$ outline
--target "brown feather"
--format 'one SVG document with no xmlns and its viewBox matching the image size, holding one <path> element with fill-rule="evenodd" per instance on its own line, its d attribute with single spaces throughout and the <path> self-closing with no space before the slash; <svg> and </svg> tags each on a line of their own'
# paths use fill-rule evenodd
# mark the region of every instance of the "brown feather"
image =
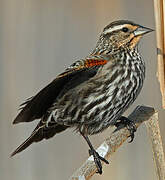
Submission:
<svg viewBox="0 0 165 180">
<path fill-rule="evenodd" d="M 11 157 L 27 148 L 29 146 L 34 142 L 38 142 L 44 139 L 48 139 L 54 136 L 54 135 L 63 131 L 67 128 L 69 127 L 62 125 L 60 125 L 56 123 L 49 124 L 49 125 L 47 128 L 45 122 L 41 121 L 39 123 L 32 133 L 29 138 L 28 138 L 17 148 L 16 149 L 11 155 L 10 157 Z"/>
</svg>

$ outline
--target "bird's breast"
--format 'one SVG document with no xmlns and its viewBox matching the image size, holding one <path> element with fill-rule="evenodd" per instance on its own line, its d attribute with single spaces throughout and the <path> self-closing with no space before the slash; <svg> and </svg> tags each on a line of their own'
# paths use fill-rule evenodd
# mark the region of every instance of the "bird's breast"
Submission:
<svg viewBox="0 0 165 180">
<path fill-rule="evenodd" d="M 128 56 L 126 61 L 124 62 L 126 63 L 116 61 L 107 63 L 89 83 L 94 85 L 93 86 L 93 93 L 89 94 L 87 98 L 85 99 L 86 103 L 85 107 L 84 105 L 85 112 L 88 112 L 87 117 L 88 119 L 92 119 L 92 117 L 96 117 L 97 121 L 102 121 L 103 119 L 106 121 L 112 122 L 116 118 L 119 116 L 134 102 L 138 95 L 143 85 L 143 83 L 145 75 L 145 67 L 144 63 L 142 59 L 134 59 Z M 138 57 L 137 55 L 136 58 Z"/>
<path fill-rule="evenodd" d="M 131 59 L 128 56 L 126 61 L 122 63 L 117 61 L 107 63 L 107 64 L 100 68 L 97 74 L 92 78 L 69 91 L 58 100 L 55 104 L 53 112 L 54 118 L 58 123 L 62 123 L 68 125 L 78 124 L 84 127 L 84 125 L 89 128 L 88 130 L 90 135 L 98 132 L 110 125 L 113 125 L 117 118 L 119 118 L 122 114 L 134 101 L 138 95 L 142 87 L 144 79 L 145 73 L 145 68 L 143 63 L 141 59 L 139 60 Z"/>
</svg>

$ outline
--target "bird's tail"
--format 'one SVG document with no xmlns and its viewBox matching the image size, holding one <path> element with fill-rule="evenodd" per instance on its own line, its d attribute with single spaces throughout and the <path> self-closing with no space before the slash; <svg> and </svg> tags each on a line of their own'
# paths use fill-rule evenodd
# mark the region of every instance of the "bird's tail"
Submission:
<svg viewBox="0 0 165 180">
<path fill-rule="evenodd" d="M 41 120 L 30 136 L 30 137 L 25 140 L 11 155 L 10 157 L 11 157 L 27 148 L 29 146 L 34 142 L 38 142 L 44 139 L 48 139 L 54 136 L 54 135 L 63 131 L 67 128 L 68 128 L 68 126 L 62 125 L 60 125 L 54 122 L 54 123 L 49 124 L 48 128 L 45 123 L 44 121 L 44 124 L 42 120 Z"/>
</svg>

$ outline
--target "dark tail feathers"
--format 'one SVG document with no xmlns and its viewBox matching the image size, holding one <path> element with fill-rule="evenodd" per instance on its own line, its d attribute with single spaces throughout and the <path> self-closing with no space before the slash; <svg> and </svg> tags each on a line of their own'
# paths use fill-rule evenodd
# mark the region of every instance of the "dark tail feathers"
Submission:
<svg viewBox="0 0 165 180">
<path fill-rule="evenodd" d="M 12 153 L 10 157 L 11 157 L 27 148 L 29 146 L 34 142 L 38 142 L 44 139 L 48 139 L 54 136 L 54 135 L 63 131 L 67 128 L 68 128 L 67 126 L 56 124 L 58 123 L 54 123 L 48 127 L 45 126 L 45 122 L 44 125 L 41 120 L 39 123 L 32 133 L 29 138 L 24 141 L 16 150 Z"/>
</svg>

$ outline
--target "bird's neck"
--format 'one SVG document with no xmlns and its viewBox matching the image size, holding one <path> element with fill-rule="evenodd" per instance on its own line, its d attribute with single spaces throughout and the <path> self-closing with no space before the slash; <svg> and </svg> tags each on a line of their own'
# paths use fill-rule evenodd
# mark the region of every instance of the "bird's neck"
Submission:
<svg viewBox="0 0 165 180">
<path fill-rule="evenodd" d="M 138 48 L 137 46 L 133 48 L 130 48 L 126 47 L 128 48 L 122 47 L 118 48 L 112 47 L 114 48 L 102 48 L 102 49 L 98 46 L 96 46 L 96 47 L 88 57 L 90 58 L 93 57 L 98 58 L 102 58 L 107 59 L 107 60 L 112 58 L 112 57 L 116 58 L 115 57 L 119 59 L 121 58 L 120 56 L 124 54 L 126 54 L 130 56 L 137 56 L 137 55 L 139 56 Z"/>
</svg>

